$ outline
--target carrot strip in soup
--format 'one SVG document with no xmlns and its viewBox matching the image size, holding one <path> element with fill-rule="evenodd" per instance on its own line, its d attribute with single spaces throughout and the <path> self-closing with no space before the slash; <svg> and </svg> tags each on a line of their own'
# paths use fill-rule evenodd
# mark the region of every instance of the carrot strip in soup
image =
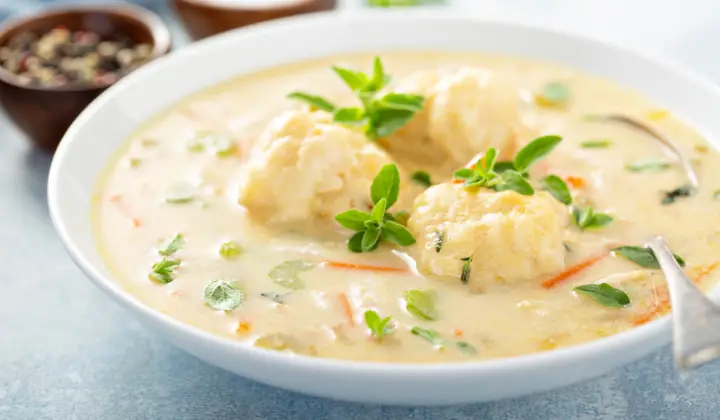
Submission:
<svg viewBox="0 0 720 420">
<path fill-rule="evenodd" d="M 541 284 L 544 288 L 548 289 L 552 288 L 560 283 L 581 272 L 602 260 L 609 255 L 607 252 L 603 252 L 570 267 L 558 274 L 546 280 Z"/>
<path fill-rule="evenodd" d="M 333 268 L 343 269 L 360 270 L 368 271 L 389 272 L 406 272 L 409 270 L 406 268 L 398 267 L 376 266 L 357 264 L 341 262 L 333 261 L 328 261 L 324 264 Z"/>
<path fill-rule="evenodd" d="M 110 202 L 115 203 L 120 212 L 132 222 L 133 227 L 137 228 L 142 226 L 142 221 L 139 219 L 131 216 L 129 211 L 122 201 L 122 195 L 114 195 L 108 198 Z"/>
<path fill-rule="evenodd" d="M 349 300 L 345 293 L 339 293 L 339 299 L 342 307 L 350 325 L 355 325 L 353 310 Z"/>
<path fill-rule="evenodd" d="M 662 290 L 662 295 L 653 308 L 649 311 L 636 317 L 633 321 L 633 325 L 642 325 L 670 311 L 671 309 L 671 304 L 668 290 L 666 286 Z M 695 284 L 699 285 L 704 277 L 720 266 L 720 262 L 716 262 L 703 267 L 700 267 L 698 271 L 692 279 Z"/>
<path fill-rule="evenodd" d="M 566 176 L 565 179 L 568 184 L 573 188 L 582 188 L 584 187 L 586 183 L 584 179 L 580 177 L 574 176 Z"/>
</svg>

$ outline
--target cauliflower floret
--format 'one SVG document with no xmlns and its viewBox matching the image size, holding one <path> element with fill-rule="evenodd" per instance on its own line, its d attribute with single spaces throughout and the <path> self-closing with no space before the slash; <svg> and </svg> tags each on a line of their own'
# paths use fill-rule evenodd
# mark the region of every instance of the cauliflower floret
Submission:
<svg viewBox="0 0 720 420">
<path fill-rule="evenodd" d="M 321 112 L 289 111 L 275 118 L 258 139 L 251 154 L 239 195 L 239 202 L 247 208 L 251 215 L 274 224 L 291 224 L 320 219 L 331 220 L 337 214 L 352 208 L 368 209 L 370 184 L 382 166 L 391 162 L 387 155 L 375 145 L 367 141 L 363 135 L 342 126 L 331 124 L 329 115 Z"/>
<path fill-rule="evenodd" d="M 522 121 L 520 113 L 518 89 L 501 75 L 482 68 L 463 67 L 455 71 L 439 70 L 421 72 L 410 76 L 392 90 L 425 95 L 425 107 L 408 124 L 380 143 L 391 153 L 422 153 L 424 157 L 437 161 L 439 156 L 452 159 L 455 164 L 465 164 L 474 156 L 490 147 L 496 147 L 500 152 L 500 158 L 510 158 L 516 150 L 518 137 L 530 137 L 534 134 Z"/>
<path fill-rule="evenodd" d="M 566 209 L 547 192 L 537 192 L 531 196 L 525 196 L 512 191 L 496 192 L 484 189 L 477 192 L 469 192 L 461 185 L 445 183 L 431 187 L 416 199 L 414 211 L 407 226 L 418 241 L 414 249 L 419 270 L 432 275 L 449 276 L 457 280 L 461 275 L 464 263 L 462 259 L 472 256 L 471 269 L 468 284 L 471 291 L 482 292 L 498 285 L 505 285 L 532 280 L 540 276 L 552 274 L 563 270 L 565 266 L 565 250 L 563 245 L 564 229 L 570 220 Z"/>
</svg>

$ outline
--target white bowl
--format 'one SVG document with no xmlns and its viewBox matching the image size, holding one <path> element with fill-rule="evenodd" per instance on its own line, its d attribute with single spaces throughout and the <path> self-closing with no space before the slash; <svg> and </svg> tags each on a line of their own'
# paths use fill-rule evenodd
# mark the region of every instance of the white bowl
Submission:
<svg viewBox="0 0 720 420">
<path fill-rule="evenodd" d="M 479 402 L 543 391 L 597 376 L 651 352 L 669 340 L 670 325 L 668 317 L 613 336 L 585 344 L 532 355 L 484 361 L 441 364 L 388 364 L 344 361 L 292 355 L 248 347 L 179 322 L 139 302 L 115 282 L 96 249 L 90 220 L 91 194 L 98 177 L 118 147 L 140 123 L 189 94 L 236 75 L 302 59 L 352 51 L 423 50 L 455 50 L 491 52 L 551 60 L 600 75 L 636 89 L 697 127 L 708 139 L 720 138 L 720 88 L 688 71 L 611 45 L 545 29 L 474 19 L 416 15 L 407 12 L 364 15 L 327 14 L 276 21 L 224 34 L 195 44 L 156 61 L 117 83 L 86 109 L 68 131 L 55 155 L 49 178 L 49 205 L 54 225 L 73 258 L 95 284 L 163 338 L 207 362 L 260 382 L 304 393 L 360 402 L 427 405 Z"/>
</svg>

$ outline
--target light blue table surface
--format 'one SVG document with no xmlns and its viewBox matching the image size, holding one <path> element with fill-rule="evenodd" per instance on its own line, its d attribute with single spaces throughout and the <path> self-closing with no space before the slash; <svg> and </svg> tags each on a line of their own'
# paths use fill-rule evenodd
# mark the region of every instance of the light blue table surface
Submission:
<svg viewBox="0 0 720 420">
<path fill-rule="evenodd" d="M 291 393 L 249 381 L 206 364 L 149 334 L 128 314 L 88 282 L 68 258 L 52 228 L 46 202 L 46 179 L 51 157 L 31 149 L 21 135 L 2 118 L 0 122 L 0 420 L 51 419 L 110 420 L 155 419 L 459 419 L 720 419 L 720 364 L 711 364 L 681 380 L 674 373 L 668 348 L 601 378 L 555 391 L 522 398 L 475 405 L 435 408 L 386 407 L 345 403 Z M 654 30 L 662 40 L 651 45 L 709 73 L 720 68 L 720 62 L 704 58 L 711 53 L 698 45 L 705 42 L 716 48 L 719 37 L 704 34 L 720 35 L 720 18 L 720 11 L 706 2 L 681 2 L 697 14 L 678 13 L 672 28 L 683 31 L 670 36 L 662 18 L 675 13 L 664 0 L 645 4 L 666 7 L 665 15 L 659 14 L 628 38 L 628 44 L 649 42 Z M 543 13 L 537 4 L 545 2 L 549 8 L 564 2 L 557 0 L 510 1 L 530 12 L 517 18 L 531 20 Z M 0 0 L 0 19 L 19 9 L 50 1 L 28 0 Z M 490 15 L 506 17 L 501 2 L 480 0 Z M 140 0 L 144 4 L 170 18 L 162 0 Z M 620 21 L 604 15 L 605 24 L 586 25 L 589 30 L 617 25 Z M 354 0 L 346 0 L 342 7 L 359 7 Z"/>
</svg>

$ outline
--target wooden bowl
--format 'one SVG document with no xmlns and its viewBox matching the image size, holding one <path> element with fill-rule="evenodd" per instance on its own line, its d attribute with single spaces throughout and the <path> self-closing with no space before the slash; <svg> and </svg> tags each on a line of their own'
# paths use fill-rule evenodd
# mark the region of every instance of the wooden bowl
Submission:
<svg viewBox="0 0 720 420">
<path fill-rule="evenodd" d="M 5 45 L 14 36 L 27 31 L 44 33 L 61 25 L 72 31 L 81 30 L 91 31 L 103 36 L 122 34 L 138 42 L 150 44 L 152 48 L 151 59 L 164 55 L 171 49 L 171 38 L 168 29 L 156 15 L 143 8 L 126 4 L 115 3 L 106 5 L 79 5 L 48 8 L 38 13 L 9 21 L 0 28 L 0 45 Z M 16 75 L 0 67 L 0 102 L 9 118 L 22 130 L 35 145 L 42 149 L 54 151 L 66 130 L 82 110 L 112 83 L 89 86 L 70 85 L 57 87 L 44 87 L 28 86 L 20 84 Z"/>
<path fill-rule="evenodd" d="M 197 40 L 233 29 L 268 20 L 309 13 L 331 10 L 336 7 L 337 0 L 294 0 L 240 1 L 233 3 L 226 0 L 171 0 L 191 39 Z"/>
</svg>

